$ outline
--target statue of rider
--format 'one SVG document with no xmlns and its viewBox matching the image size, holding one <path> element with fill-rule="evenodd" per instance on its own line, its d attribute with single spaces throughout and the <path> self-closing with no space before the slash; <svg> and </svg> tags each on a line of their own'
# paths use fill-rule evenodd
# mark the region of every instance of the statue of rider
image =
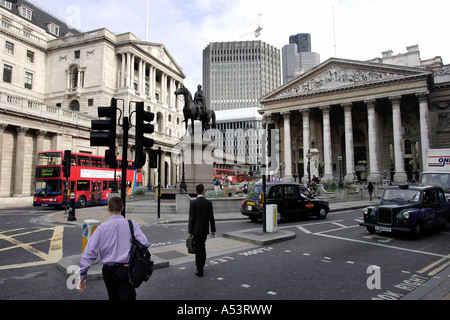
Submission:
<svg viewBox="0 0 450 320">
<path fill-rule="evenodd" d="M 194 100 L 199 110 L 199 115 L 202 116 L 206 114 L 207 113 L 206 100 L 201 84 L 197 86 L 198 89 L 194 96 Z"/>
</svg>

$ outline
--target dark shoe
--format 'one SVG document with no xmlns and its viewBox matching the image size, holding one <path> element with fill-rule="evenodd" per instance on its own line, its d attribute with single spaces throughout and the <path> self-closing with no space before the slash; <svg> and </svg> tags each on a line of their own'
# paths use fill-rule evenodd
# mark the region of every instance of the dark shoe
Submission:
<svg viewBox="0 0 450 320">
<path fill-rule="evenodd" d="M 200 272 L 198 271 L 194 274 L 199 277 L 203 277 L 203 272 Z"/>
</svg>

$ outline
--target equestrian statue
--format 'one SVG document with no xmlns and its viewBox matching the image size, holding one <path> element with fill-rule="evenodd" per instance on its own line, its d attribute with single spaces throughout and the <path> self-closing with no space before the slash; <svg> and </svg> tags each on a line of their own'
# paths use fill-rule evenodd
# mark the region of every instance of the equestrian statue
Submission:
<svg viewBox="0 0 450 320">
<path fill-rule="evenodd" d="M 202 133 L 210 128 L 210 123 L 212 120 L 212 128 L 216 129 L 215 128 L 216 124 L 216 115 L 214 111 L 207 108 L 206 104 L 206 100 L 201 85 L 198 85 L 198 91 L 195 93 L 194 100 L 189 90 L 182 84 L 179 89 L 174 92 L 176 96 L 180 95 L 184 96 L 185 105 L 183 110 L 185 126 L 187 133 L 188 125 L 188 120 L 191 120 L 192 135 L 194 135 L 194 121 L 199 119 L 202 123 Z"/>
</svg>

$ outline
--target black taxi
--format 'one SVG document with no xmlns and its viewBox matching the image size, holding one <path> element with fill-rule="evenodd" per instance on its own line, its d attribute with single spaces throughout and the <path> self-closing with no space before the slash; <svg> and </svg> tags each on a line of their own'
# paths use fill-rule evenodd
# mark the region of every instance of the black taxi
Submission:
<svg viewBox="0 0 450 320">
<path fill-rule="evenodd" d="M 363 215 L 364 221 L 359 224 L 365 227 L 370 234 L 376 231 L 390 232 L 397 231 L 405 231 L 418 235 L 422 234 L 424 230 L 440 226 L 445 227 L 450 216 L 450 203 L 447 202 L 443 189 L 438 186 L 426 185 L 401 185 L 397 186 L 392 186 L 385 189 L 378 205 L 368 207 L 363 210 Z"/>
<path fill-rule="evenodd" d="M 277 217 L 278 221 L 285 219 L 291 219 L 306 216 L 315 216 L 320 219 L 325 219 L 330 210 L 328 202 L 314 198 L 306 187 L 297 183 L 271 183 L 266 183 L 266 204 L 273 204 L 277 205 Z M 262 190 L 262 184 L 260 180 L 249 190 L 248 197 L 242 201 L 241 208 L 241 213 L 249 218 L 253 221 L 257 221 L 262 219 L 263 208 L 261 204 Z"/>
</svg>

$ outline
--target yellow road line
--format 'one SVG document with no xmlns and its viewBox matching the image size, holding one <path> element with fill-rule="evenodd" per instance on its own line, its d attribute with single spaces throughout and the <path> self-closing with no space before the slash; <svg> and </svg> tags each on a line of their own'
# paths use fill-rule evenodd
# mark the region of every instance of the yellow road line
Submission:
<svg viewBox="0 0 450 320">
<path fill-rule="evenodd" d="M 53 235 L 51 239 L 48 239 L 30 243 L 24 243 L 14 238 L 14 237 L 19 235 L 8 236 L 4 234 L 0 233 L 0 239 L 5 240 L 15 245 L 14 246 L 2 249 L 2 251 L 17 247 L 22 248 L 31 253 L 43 260 L 39 261 L 35 261 L 31 262 L 8 265 L 0 266 L 0 270 L 14 269 L 35 266 L 50 264 L 58 262 L 58 260 L 62 258 L 63 254 L 62 247 L 64 226 L 57 226 L 53 228 L 45 228 L 33 231 L 36 232 L 53 229 Z M 40 242 L 50 240 L 50 245 L 48 254 L 31 247 L 31 245 Z M 6 231 L 2 231 L 5 233 Z"/>
<path fill-rule="evenodd" d="M 450 259 L 450 255 L 447 255 L 447 256 L 440 259 L 428 265 L 422 269 L 416 272 L 420 273 L 424 273 L 429 271 L 438 265 L 444 262 L 445 260 Z M 447 262 L 442 266 L 430 272 L 429 275 L 434 275 L 445 268 L 446 266 L 450 265 L 450 262 Z M 437 269 L 438 271 L 436 271 Z"/>
</svg>

